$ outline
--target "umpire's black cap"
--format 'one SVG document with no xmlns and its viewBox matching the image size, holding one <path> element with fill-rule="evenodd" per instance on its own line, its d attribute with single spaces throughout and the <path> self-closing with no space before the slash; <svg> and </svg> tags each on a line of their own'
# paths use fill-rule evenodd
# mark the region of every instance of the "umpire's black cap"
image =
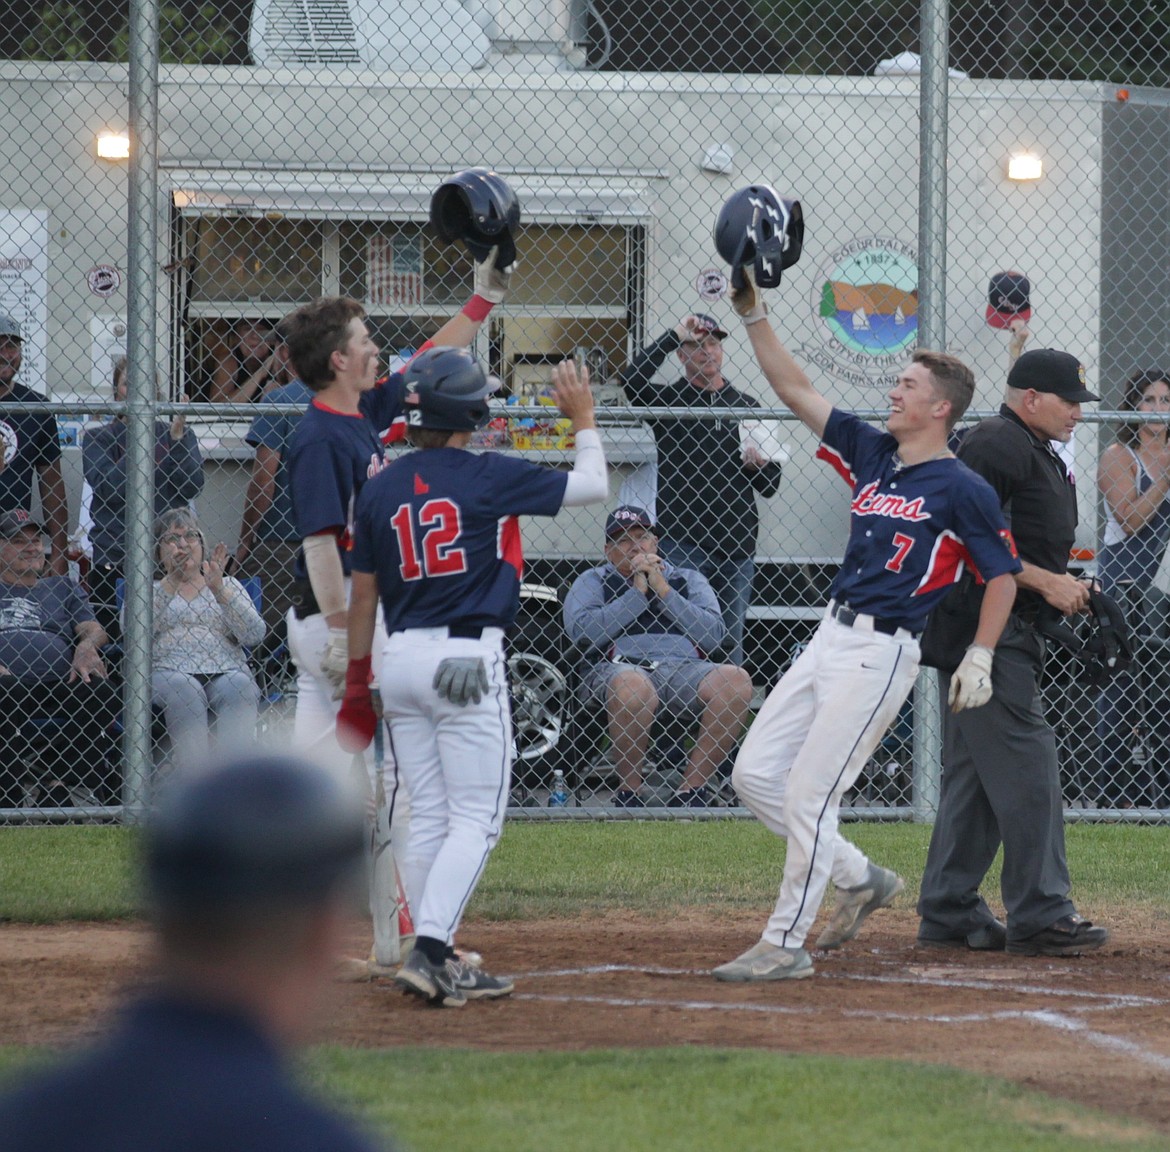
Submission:
<svg viewBox="0 0 1170 1152">
<path fill-rule="evenodd" d="M 361 874 L 366 831 L 359 799 L 319 767 L 291 756 L 258 754 L 226 762 L 177 782 L 148 822 L 144 841 L 145 875 L 149 898 L 158 911 L 188 906 L 225 906 L 277 901 L 309 904 L 353 883 Z"/>
</svg>

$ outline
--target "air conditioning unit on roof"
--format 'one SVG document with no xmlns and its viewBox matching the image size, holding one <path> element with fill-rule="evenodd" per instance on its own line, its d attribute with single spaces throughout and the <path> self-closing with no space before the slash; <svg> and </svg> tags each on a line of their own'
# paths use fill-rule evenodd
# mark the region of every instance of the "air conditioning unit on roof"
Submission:
<svg viewBox="0 0 1170 1152">
<path fill-rule="evenodd" d="M 488 37 L 459 0 L 255 0 L 249 36 L 249 49 L 256 66 L 278 68 L 306 65 L 370 68 L 394 72 L 425 71 L 465 72 L 484 66 L 491 47 Z"/>
</svg>

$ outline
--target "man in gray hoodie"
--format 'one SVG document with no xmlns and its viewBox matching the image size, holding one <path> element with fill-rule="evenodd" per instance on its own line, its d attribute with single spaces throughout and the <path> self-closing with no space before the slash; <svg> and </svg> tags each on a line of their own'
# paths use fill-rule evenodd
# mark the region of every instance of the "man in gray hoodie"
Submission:
<svg viewBox="0 0 1170 1152">
<path fill-rule="evenodd" d="M 672 715 L 699 721 L 681 788 L 668 804 L 680 807 L 709 807 L 715 800 L 708 782 L 715 768 L 724 761 L 741 732 L 753 691 L 749 674 L 736 664 L 715 664 L 705 657 L 722 642 L 726 629 L 717 599 L 707 579 L 697 571 L 671 566 L 659 556 L 653 521 L 645 509 L 627 505 L 615 509 L 605 521 L 606 563 L 577 577 L 564 604 L 564 625 L 571 641 L 585 652 L 581 685 L 582 704 L 606 709 L 615 762 L 622 782 L 613 799 L 616 807 L 642 807 L 646 804 L 639 791 L 652 726 L 660 708 Z"/>
</svg>

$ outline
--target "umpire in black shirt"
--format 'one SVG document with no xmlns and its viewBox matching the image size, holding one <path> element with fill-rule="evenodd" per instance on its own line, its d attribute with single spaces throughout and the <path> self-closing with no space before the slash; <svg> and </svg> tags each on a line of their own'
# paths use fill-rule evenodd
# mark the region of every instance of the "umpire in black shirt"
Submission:
<svg viewBox="0 0 1170 1152">
<path fill-rule="evenodd" d="M 758 450 L 741 448 L 738 420 L 684 416 L 649 421 L 657 446 L 658 484 L 656 507 L 660 555 L 673 566 L 699 571 L 707 578 L 719 601 L 727 633 L 721 648 L 729 662 L 742 666 L 744 624 L 749 604 L 759 521 L 755 494 L 770 498 L 780 486 L 781 464 L 764 457 Z M 628 401 L 637 406 L 700 409 L 760 407 L 757 400 L 733 387 L 722 374 L 724 331 L 709 314 L 691 314 L 642 351 L 620 374 Z M 652 381 L 670 353 L 677 351 L 684 377 L 663 386 Z"/>
<path fill-rule="evenodd" d="M 998 415 L 982 422 L 965 435 L 957 455 L 997 490 L 1023 565 L 1013 612 L 994 652 L 991 703 L 953 715 L 944 708 L 941 794 L 918 904 L 920 944 L 1050 956 L 1074 955 L 1101 946 L 1109 931 L 1079 917 L 1071 900 L 1055 734 L 1044 718 L 1039 689 L 1046 644 L 1034 627 L 1041 613 L 1072 615 L 1088 607 L 1088 586 L 1066 573 L 1077 522 L 1076 494 L 1072 479 L 1049 441 L 1068 441 L 1081 417 L 1080 403 L 1099 399 L 1085 387 L 1085 371 L 1074 356 L 1051 348 L 1023 353 L 1009 371 L 1006 401 Z M 1002 841 L 1003 848 L 1002 897 L 1007 913 L 1007 927 L 994 918 L 978 889 Z"/>
<path fill-rule="evenodd" d="M 322 991 L 332 976 L 345 922 L 359 902 L 365 833 L 360 804 L 321 770 L 286 757 L 258 756 L 224 765 L 177 783 L 145 834 L 145 869 L 160 968 L 157 988 L 138 998 L 99 1045 L 0 1102 L 0 1146 L 9 1152 L 369 1152 L 374 1145 L 297 1088 L 285 1066 L 286 1050 L 310 1030 Z"/>
</svg>

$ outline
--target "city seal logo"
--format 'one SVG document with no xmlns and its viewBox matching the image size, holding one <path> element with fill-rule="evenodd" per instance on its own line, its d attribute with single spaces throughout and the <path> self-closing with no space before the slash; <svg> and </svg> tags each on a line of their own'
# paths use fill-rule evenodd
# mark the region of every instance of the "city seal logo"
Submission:
<svg viewBox="0 0 1170 1152">
<path fill-rule="evenodd" d="M 868 237 L 855 239 L 829 255 L 815 281 L 814 314 L 820 320 L 821 346 L 801 348 L 801 352 L 823 369 L 849 383 L 864 386 L 891 386 L 904 360 L 906 351 L 917 343 L 918 278 L 917 253 L 913 245 L 892 238 Z"/>
</svg>

